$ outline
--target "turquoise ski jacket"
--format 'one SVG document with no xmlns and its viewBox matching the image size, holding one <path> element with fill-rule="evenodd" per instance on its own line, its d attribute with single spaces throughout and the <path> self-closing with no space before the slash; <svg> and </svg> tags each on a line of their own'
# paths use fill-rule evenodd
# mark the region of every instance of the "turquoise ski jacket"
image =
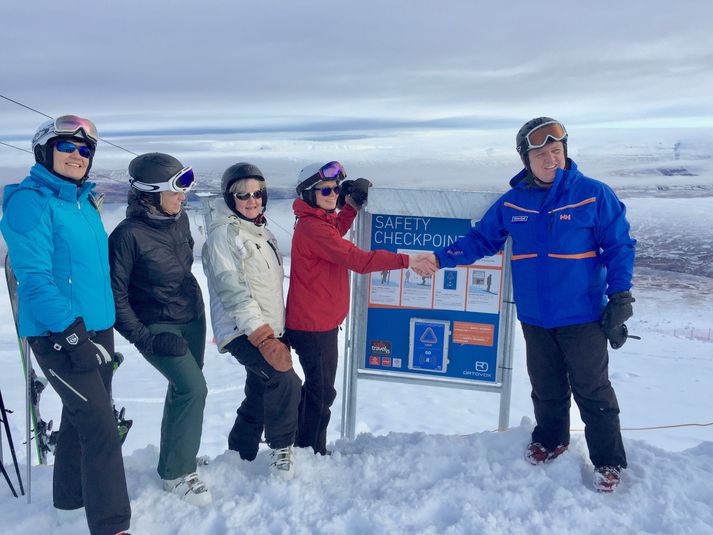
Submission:
<svg viewBox="0 0 713 535">
<path fill-rule="evenodd" d="M 20 336 L 38 336 L 64 331 L 79 315 L 83 318 L 88 330 L 102 330 L 114 326 L 115 312 L 108 259 L 108 238 L 103 226 L 92 191 L 94 183 L 86 182 L 80 187 L 53 174 L 40 164 L 35 164 L 22 182 L 4 187 L 3 202 L 3 216 L 0 227 L 8 247 L 11 265 L 18 281 L 19 309 L 18 314 Z"/>
<path fill-rule="evenodd" d="M 441 267 L 470 264 L 479 258 L 495 254 L 502 249 L 508 236 L 512 237 L 512 266 L 513 286 L 519 321 L 547 329 L 599 320 L 607 301 L 605 296 L 631 289 L 636 241 L 629 236 L 630 226 L 626 219 L 625 208 L 610 187 L 579 172 L 575 163 L 569 159 L 569 169 L 558 170 L 552 188 L 544 189 L 529 185 L 524 169 L 510 181 L 511 189 L 492 205 L 480 221 L 463 237 L 448 247 L 435 251 Z"/>
</svg>

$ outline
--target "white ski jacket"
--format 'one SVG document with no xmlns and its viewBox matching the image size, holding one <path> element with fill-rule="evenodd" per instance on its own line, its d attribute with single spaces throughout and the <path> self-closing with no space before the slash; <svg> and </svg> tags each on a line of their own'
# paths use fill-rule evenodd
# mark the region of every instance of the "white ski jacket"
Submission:
<svg viewBox="0 0 713 535">
<path fill-rule="evenodd" d="M 285 314 L 283 291 L 283 261 L 274 236 L 268 229 L 237 217 L 225 204 L 223 197 L 211 200 L 211 213 L 212 219 L 202 253 L 203 268 L 207 279 L 213 332 L 220 352 L 226 352 L 225 346 L 238 336 L 249 335 L 262 324 L 269 324 L 278 338 L 284 334 Z"/>
</svg>

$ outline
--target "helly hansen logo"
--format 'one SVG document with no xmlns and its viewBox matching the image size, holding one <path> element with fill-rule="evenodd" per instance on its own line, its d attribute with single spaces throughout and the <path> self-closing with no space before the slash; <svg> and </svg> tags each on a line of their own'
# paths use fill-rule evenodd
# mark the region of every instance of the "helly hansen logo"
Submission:
<svg viewBox="0 0 713 535">
<path fill-rule="evenodd" d="M 527 221 L 529 216 L 525 215 L 514 215 L 516 216 L 512 216 L 511 222 L 516 223 L 523 223 Z"/>
<path fill-rule="evenodd" d="M 560 220 L 571 220 L 572 218 L 571 214 L 560 214 Z"/>
</svg>

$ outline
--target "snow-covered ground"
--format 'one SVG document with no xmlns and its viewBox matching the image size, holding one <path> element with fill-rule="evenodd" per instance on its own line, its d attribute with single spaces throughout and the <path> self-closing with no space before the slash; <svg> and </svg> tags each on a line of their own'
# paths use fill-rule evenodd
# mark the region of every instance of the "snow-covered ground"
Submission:
<svg viewBox="0 0 713 535">
<path fill-rule="evenodd" d="M 495 394 L 360 380 L 358 387 L 357 439 L 340 439 L 342 374 L 337 377 L 338 392 L 328 438 L 335 453 L 326 459 L 297 450 L 297 477 L 288 483 L 268 474 L 265 450 L 250 464 L 226 449 L 227 435 L 242 397 L 245 372 L 231 357 L 218 354 L 208 335 L 205 372 L 209 388 L 201 450 L 212 462 L 199 470 L 215 496 L 213 505 L 200 511 L 162 491 L 156 470 L 165 381 L 125 340 L 117 336 L 117 349 L 127 357 L 114 379 L 114 397 L 135 423 L 123 448 L 133 512 L 132 533 L 142 535 L 274 533 L 309 534 L 433 533 L 466 534 L 612 533 L 621 534 L 713 534 L 713 426 L 700 426 L 713 421 L 709 391 L 713 380 L 713 278 L 659 269 L 637 266 L 635 316 L 629 323 L 630 331 L 642 337 L 611 353 L 611 377 L 622 409 L 621 420 L 630 466 L 616 495 L 601 495 L 591 489 L 591 469 L 577 408 L 572 409 L 572 443 L 569 451 L 551 465 L 532 467 L 522 457 L 533 423 L 522 336 L 517 327 L 510 429 L 497 433 L 498 398 Z M 666 247 L 670 255 L 701 255 L 700 246 L 711 247 L 709 216 L 713 211 L 713 196 L 678 199 L 626 198 L 635 236 L 650 247 Z M 52 467 L 33 467 L 33 504 L 12 497 L 4 482 L 0 479 L 0 515 L 3 534 L 87 534 L 83 517 L 60 524 L 51 505 Z M 0 285 L 0 386 L 7 406 L 15 411 L 10 422 L 21 464 L 25 463 L 22 377 L 5 285 Z M 287 201 L 276 201 L 269 206 L 283 249 L 287 250 L 292 219 Z M 45 390 L 42 402 L 43 415 L 58 422 L 59 404 L 52 389 Z M 114 227 L 123 209 L 114 205 L 107 208 L 107 227 Z M 198 261 L 193 269 L 207 296 L 203 271 Z M 5 446 L 4 463 L 14 481 L 9 452 Z"/>
</svg>

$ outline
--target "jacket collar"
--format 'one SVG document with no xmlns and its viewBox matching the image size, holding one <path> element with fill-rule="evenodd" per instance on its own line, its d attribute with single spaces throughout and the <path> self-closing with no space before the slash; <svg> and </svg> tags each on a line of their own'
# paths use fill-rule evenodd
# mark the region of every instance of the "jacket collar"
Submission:
<svg viewBox="0 0 713 535">
<path fill-rule="evenodd" d="M 306 217 L 314 217 L 325 221 L 331 224 L 336 224 L 337 218 L 336 212 L 328 212 L 321 208 L 313 207 L 302 199 L 297 198 L 293 203 L 293 210 L 297 218 Z"/>
<path fill-rule="evenodd" d="M 79 187 L 74 183 L 60 178 L 51 172 L 42 164 L 36 163 L 30 170 L 30 174 L 28 178 L 39 185 L 48 189 L 54 193 L 60 199 L 74 202 L 88 195 L 91 190 L 97 185 L 94 182 L 86 181 Z"/>
</svg>

